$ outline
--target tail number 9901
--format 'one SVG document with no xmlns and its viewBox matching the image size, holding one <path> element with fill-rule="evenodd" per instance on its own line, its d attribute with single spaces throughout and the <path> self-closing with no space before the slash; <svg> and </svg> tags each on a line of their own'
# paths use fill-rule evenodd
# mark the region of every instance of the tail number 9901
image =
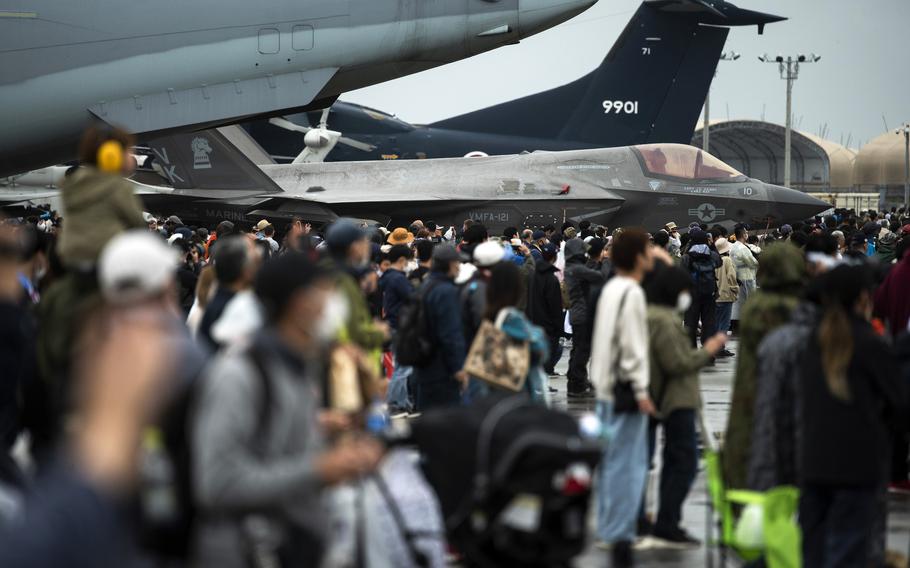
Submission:
<svg viewBox="0 0 910 568">
<path fill-rule="evenodd" d="M 639 101 L 622 101 L 604 100 L 602 105 L 605 110 L 605 114 L 615 113 L 618 114 L 638 114 L 639 110 Z"/>
</svg>

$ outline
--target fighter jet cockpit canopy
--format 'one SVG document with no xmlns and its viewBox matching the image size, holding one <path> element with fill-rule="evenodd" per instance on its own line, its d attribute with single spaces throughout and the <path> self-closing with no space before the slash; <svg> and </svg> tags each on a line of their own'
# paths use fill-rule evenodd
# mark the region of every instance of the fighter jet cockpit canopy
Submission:
<svg viewBox="0 0 910 568">
<path fill-rule="evenodd" d="M 729 182 L 742 181 L 746 176 L 712 155 L 692 146 L 680 144 L 648 144 L 631 147 L 633 151 L 638 158 L 646 174 L 657 177 L 693 181 Z"/>
</svg>

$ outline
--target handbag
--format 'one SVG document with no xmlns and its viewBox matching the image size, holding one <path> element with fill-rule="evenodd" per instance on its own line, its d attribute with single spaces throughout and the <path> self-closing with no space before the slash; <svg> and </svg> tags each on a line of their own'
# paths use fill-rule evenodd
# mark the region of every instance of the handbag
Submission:
<svg viewBox="0 0 910 568">
<path fill-rule="evenodd" d="M 513 339 L 501 329 L 508 312 L 505 308 L 497 314 L 496 322 L 483 321 L 473 341 L 464 365 L 464 370 L 470 375 L 493 386 L 514 392 L 521 391 L 527 378 L 530 366 L 530 347 L 528 341 L 517 341 Z"/>
<path fill-rule="evenodd" d="M 621 368 L 619 364 L 618 333 L 618 324 L 628 293 L 628 288 L 622 296 L 617 314 L 617 320 L 614 330 L 612 342 L 614 358 L 613 365 L 613 372 L 615 378 L 612 391 L 613 397 L 613 412 L 616 414 L 629 414 L 639 412 L 638 404 L 631 381 L 623 378 Z"/>
</svg>

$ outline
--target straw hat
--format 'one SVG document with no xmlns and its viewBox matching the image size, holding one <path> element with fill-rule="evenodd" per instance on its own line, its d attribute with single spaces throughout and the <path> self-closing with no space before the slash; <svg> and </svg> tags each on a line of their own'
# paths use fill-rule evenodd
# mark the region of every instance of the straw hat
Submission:
<svg viewBox="0 0 910 568">
<path fill-rule="evenodd" d="M 414 235 L 406 229 L 402 227 L 394 229 L 388 238 L 387 243 L 394 245 L 411 244 L 414 240 Z"/>
</svg>

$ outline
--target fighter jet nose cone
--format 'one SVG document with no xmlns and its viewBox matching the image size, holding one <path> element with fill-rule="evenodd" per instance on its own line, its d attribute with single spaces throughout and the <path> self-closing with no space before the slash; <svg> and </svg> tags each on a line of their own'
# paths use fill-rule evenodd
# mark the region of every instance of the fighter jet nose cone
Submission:
<svg viewBox="0 0 910 568">
<path fill-rule="evenodd" d="M 766 184 L 772 216 L 783 222 L 793 222 L 805 220 L 832 208 L 832 204 L 802 192 L 777 185 Z"/>
<path fill-rule="evenodd" d="M 598 0 L 519 0 L 519 32 L 520 38 L 525 38 L 557 25 L 579 14 L 595 4 Z"/>
</svg>

